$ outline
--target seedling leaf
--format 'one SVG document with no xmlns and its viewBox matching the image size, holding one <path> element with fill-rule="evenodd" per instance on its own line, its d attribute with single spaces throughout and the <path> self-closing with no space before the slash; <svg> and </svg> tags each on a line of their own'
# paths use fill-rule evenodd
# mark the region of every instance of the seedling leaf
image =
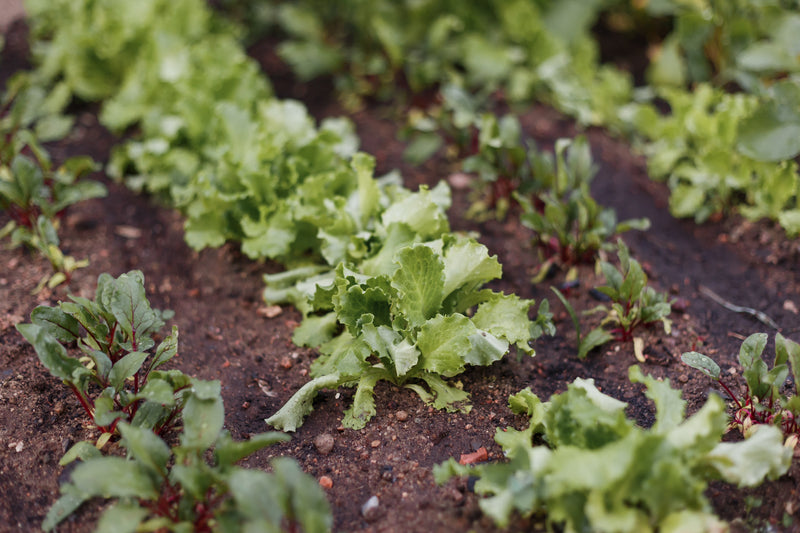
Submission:
<svg viewBox="0 0 800 533">
<path fill-rule="evenodd" d="M 685 364 L 702 372 L 708 376 L 716 380 L 720 380 L 720 367 L 709 357 L 694 351 L 690 352 L 682 353 L 681 359 Z"/>
</svg>

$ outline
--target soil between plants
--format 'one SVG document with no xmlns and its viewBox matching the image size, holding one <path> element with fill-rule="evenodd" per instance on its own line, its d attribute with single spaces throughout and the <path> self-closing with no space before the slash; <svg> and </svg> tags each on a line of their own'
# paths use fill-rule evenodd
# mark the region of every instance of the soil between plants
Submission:
<svg viewBox="0 0 800 533">
<path fill-rule="evenodd" d="M 0 531 L 35 531 L 68 476 L 57 461 L 73 443 L 96 436 L 68 389 L 47 373 L 32 349 L 14 329 L 36 305 L 54 305 L 71 292 L 92 298 L 98 274 L 107 272 L 115 276 L 134 268 L 143 270 L 152 305 L 174 310 L 182 344 L 175 366 L 195 377 L 220 380 L 226 408 L 226 426 L 237 440 L 270 429 L 264 422 L 305 382 L 314 351 L 294 346 L 290 337 L 301 316 L 289 306 L 270 319 L 264 314 L 262 274 L 280 271 L 278 264 L 248 261 L 233 245 L 194 253 L 183 241 L 182 218 L 174 211 L 96 175 L 108 185 L 109 197 L 75 205 L 62 222 L 61 240 L 67 254 L 90 259 L 90 267 L 77 271 L 70 285 L 34 295 L 30 292 L 50 268 L 43 259 L 22 249 L 0 251 L 0 484 L 5 492 L 0 504 Z M 469 414 L 439 412 L 425 406 L 412 391 L 383 383 L 376 387 L 377 416 L 361 432 L 341 428 L 341 418 L 353 395 L 349 388 L 321 393 L 314 411 L 289 442 L 263 450 L 244 462 L 248 467 L 266 469 L 272 456 L 292 455 L 311 476 L 329 476 L 334 484 L 327 492 L 338 531 L 498 531 L 482 513 L 465 480 L 453 480 L 441 487 L 433 483 L 432 465 L 486 446 L 491 461 L 503 459 L 493 437 L 496 427 L 524 427 L 525 420 L 509 412 L 507 397 L 528 386 L 543 399 L 563 390 L 575 377 L 592 377 L 602 391 L 629 403 L 629 413 L 646 426 L 653 422 L 653 407 L 627 379 L 628 367 L 636 362 L 631 343 L 611 343 L 582 361 L 575 358 L 575 335 L 569 318 L 548 287 L 564 281 L 564 271 L 535 286 L 529 282 L 539 260 L 529 243 L 531 234 L 514 219 L 479 223 L 465 218 L 470 191 L 453 178 L 454 167 L 442 157 L 416 168 L 405 165 L 397 135 L 402 113 L 372 102 L 358 112 L 348 113 L 337 103 L 330 79 L 301 85 L 275 56 L 271 42 L 263 41 L 250 48 L 281 97 L 302 100 L 317 118 L 348 114 L 357 126 L 363 149 L 377 157 L 378 174 L 399 168 L 410 188 L 448 178 L 454 184 L 451 226 L 457 231 L 474 231 L 504 266 L 504 277 L 491 287 L 538 300 L 548 298 L 556 315 L 558 334 L 536 342 L 537 357 L 517 359 L 513 354 L 487 368 L 473 368 L 456 378 L 471 395 L 473 409 Z M 681 352 L 696 348 L 714 356 L 726 370 L 737 371 L 736 354 L 742 338 L 757 331 L 774 332 L 751 316 L 730 312 L 698 292 L 704 285 L 735 304 L 760 309 L 781 325 L 783 334 L 799 341 L 800 246 L 768 223 L 750 223 L 735 217 L 701 225 L 669 216 L 667 187 L 648 180 L 644 160 L 623 143 L 594 128 L 587 133 L 600 170 L 592 189 L 598 202 L 615 208 L 620 219 L 648 216 L 653 228 L 624 235 L 633 255 L 643 263 L 653 285 L 682 300 L 670 336 L 657 327 L 643 331 L 646 361 L 643 370 L 682 388 L 691 413 L 700 407 L 713 387 L 710 381 L 679 362 Z M 800 460 L 796 458 L 788 475 L 753 490 L 741 490 L 720 482 L 712 483 L 707 493 L 718 516 L 738 521 L 740 530 L 771 525 L 778 531 L 800 531 Z M 77 126 L 67 139 L 49 147 L 55 161 L 83 153 L 105 162 L 116 139 L 98 124 L 94 106 L 76 107 Z M 535 105 L 521 115 L 525 130 L 542 147 L 550 149 L 557 138 L 578 133 L 572 121 L 545 107 Z M 8 31 L 0 65 L 0 83 L 27 64 L 26 27 L 19 21 Z M 590 264 L 579 268 L 580 286 L 569 297 L 578 310 L 595 306 L 587 291 L 599 283 Z M 94 503 L 85 506 L 57 530 L 72 532 L 91 531 L 102 506 Z M 514 520 L 509 530 L 543 531 L 542 516 Z M 319 434 L 334 436 L 333 450 L 323 455 L 313 443 Z M 378 511 L 365 519 L 360 508 L 373 494 L 380 499 Z M 0 212 L 0 227 L 8 220 Z"/>
</svg>

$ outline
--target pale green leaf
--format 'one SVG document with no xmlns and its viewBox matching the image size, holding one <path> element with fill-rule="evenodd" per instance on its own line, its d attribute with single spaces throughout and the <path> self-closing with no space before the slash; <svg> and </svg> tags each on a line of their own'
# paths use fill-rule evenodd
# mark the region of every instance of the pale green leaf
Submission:
<svg viewBox="0 0 800 533">
<path fill-rule="evenodd" d="M 392 276 L 392 285 L 398 293 L 394 304 L 409 322 L 411 327 L 416 328 L 422 325 L 427 320 L 433 318 L 440 309 L 443 298 L 444 276 L 444 267 L 441 260 L 430 247 L 422 245 L 413 245 L 399 251 L 396 257 L 396 261 L 399 267 Z"/>
<path fill-rule="evenodd" d="M 313 400 L 319 390 L 327 388 L 335 388 L 341 385 L 338 373 L 320 376 L 302 386 L 283 406 L 280 410 L 267 419 L 266 423 L 280 430 L 284 431 L 293 432 L 302 425 L 304 417 L 313 410 Z"/>
<path fill-rule="evenodd" d="M 732 443 L 727 442 L 719 443 L 707 456 L 707 460 L 720 474 L 725 481 L 736 484 L 741 487 L 745 486 L 752 487 L 760 484 L 766 479 L 774 479 L 786 473 L 790 466 L 792 459 L 792 449 L 783 445 L 783 434 L 778 428 L 768 425 L 759 425 L 756 431 L 748 438 L 743 441 Z"/>
</svg>

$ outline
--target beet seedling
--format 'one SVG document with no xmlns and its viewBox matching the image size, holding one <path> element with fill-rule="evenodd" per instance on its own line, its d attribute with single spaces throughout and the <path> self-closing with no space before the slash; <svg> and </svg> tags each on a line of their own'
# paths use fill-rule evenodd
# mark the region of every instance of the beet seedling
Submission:
<svg viewBox="0 0 800 533">
<path fill-rule="evenodd" d="M 95 300 L 70 295 L 71 302 L 60 302 L 57 307 L 38 306 L 31 314 L 32 323 L 16 325 L 19 332 L 33 345 L 40 360 L 49 371 L 70 387 L 90 419 L 103 432 L 99 445 L 108 440 L 121 421 L 148 428 L 159 434 L 172 427 L 197 382 L 177 370 L 156 370 L 178 353 L 178 332 L 177 327 L 156 347 L 153 337 L 172 313 L 151 308 L 145 294 L 143 273 L 132 271 L 115 279 L 106 273 L 99 275 Z"/>
<path fill-rule="evenodd" d="M 620 270 L 607 261 L 600 261 L 599 266 L 606 279 L 606 285 L 596 288 L 611 299 L 610 308 L 602 304 L 588 313 L 604 312 L 608 315 L 602 320 L 602 325 L 611 324 L 615 326 L 611 331 L 620 341 L 629 341 L 633 339 L 632 331 L 640 325 L 661 321 L 666 333 L 671 332 L 671 320 L 667 317 L 671 312 L 671 302 L 665 293 L 659 293 L 647 285 L 647 277 L 638 261 L 631 257 L 627 246 L 619 239 L 617 252 L 620 262 Z"/>
<path fill-rule="evenodd" d="M 86 440 L 75 445 L 61 460 L 62 465 L 81 459 L 71 474 L 69 483 L 62 485 L 61 496 L 50 509 L 41 528 L 49 532 L 85 502 L 96 497 L 116 500 L 102 513 L 97 528 L 98 532 L 170 531 L 199 533 L 252 531 L 321 533 L 330 531 L 332 524 L 329 505 L 322 490 L 313 478 L 304 474 L 291 458 L 280 457 L 272 460 L 272 473 L 238 467 L 236 462 L 269 445 L 290 439 L 287 435 L 276 432 L 258 434 L 245 441 L 235 442 L 227 431 L 222 430 L 224 413 L 219 381 L 197 383 L 185 406 L 180 444 L 172 447 L 151 431 L 122 422 L 118 427 L 127 457 L 105 456 Z"/>
<path fill-rule="evenodd" d="M 40 252 L 50 263 L 55 273 L 44 278 L 37 288 L 37 292 L 46 285 L 52 288 L 61 283 L 69 281 L 73 271 L 89 264 L 86 260 L 78 261 L 60 251 L 57 232 L 61 217 L 68 206 L 87 199 L 105 196 L 106 190 L 102 183 L 78 179 L 95 169 L 95 164 L 89 157 L 77 157 L 69 159 L 58 168 L 54 168 L 49 156 L 32 133 L 26 130 L 2 134 L 6 142 L 0 146 L 0 208 L 8 213 L 11 219 L 0 231 L 0 238 L 10 236 L 12 247 L 23 245 Z"/>
<path fill-rule="evenodd" d="M 539 184 L 532 198 L 524 196 L 524 189 L 514 196 L 524 210 L 519 219 L 523 225 L 535 231 L 535 245 L 541 250 L 544 262 L 535 281 L 540 281 L 553 264 L 570 265 L 592 261 L 597 251 L 614 247 L 608 241 L 614 236 L 633 229 L 646 230 L 650 224 L 648 218 L 634 219 L 618 222 L 614 209 L 601 207 L 591 196 L 589 186 L 596 172 L 589 145 L 584 136 L 573 139 L 559 139 L 555 146 L 555 162 L 549 154 L 532 152 L 529 156 L 534 180 Z"/>
<path fill-rule="evenodd" d="M 767 342 L 767 333 L 758 333 L 750 336 L 743 342 L 740 348 L 738 359 L 743 371 L 746 387 L 743 395 L 738 395 L 722 380 L 720 366 L 709 357 L 694 351 L 682 354 L 681 358 L 684 363 L 702 372 L 716 381 L 732 399 L 735 407 L 732 423 L 747 437 L 755 426 L 767 424 L 779 427 L 794 446 L 800 436 L 800 345 L 777 332 L 775 339 L 775 356 L 771 370 L 764 359 L 762 354 Z M 791 368 L 795 385 L 795 395 L 791 397 L 781 392 L 789 374 Z"/>
</svg>

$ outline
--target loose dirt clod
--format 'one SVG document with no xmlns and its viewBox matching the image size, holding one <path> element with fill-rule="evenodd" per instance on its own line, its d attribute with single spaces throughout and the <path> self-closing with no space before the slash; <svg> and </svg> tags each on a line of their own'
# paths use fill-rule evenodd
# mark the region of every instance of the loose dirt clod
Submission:
<svg viewBox="0 0 800 533">
<path fill-rule="evenodd" d="M 395 417 L 397 420 L 403 422 L 408 420 L 409 416 L 407 412 L 403 410 L 401 410 L 396 412 Z"/>
<path fill-rule="evenodd" d="M 319 453 L 323 455 L 329 454 L 332 450 L 334 446 L 334 438 L 332 435 L 325 433 L 317 435 L 314 439 L 314 445 Z"/>
<path fill-rule="evenodd" d="M 319 484 L 322 488 L 327 490 L 332 488 L 333 487 L 333 483 L 332 479 L 328 476 L 321 476 L 319 479 Z"/>
</svg>

